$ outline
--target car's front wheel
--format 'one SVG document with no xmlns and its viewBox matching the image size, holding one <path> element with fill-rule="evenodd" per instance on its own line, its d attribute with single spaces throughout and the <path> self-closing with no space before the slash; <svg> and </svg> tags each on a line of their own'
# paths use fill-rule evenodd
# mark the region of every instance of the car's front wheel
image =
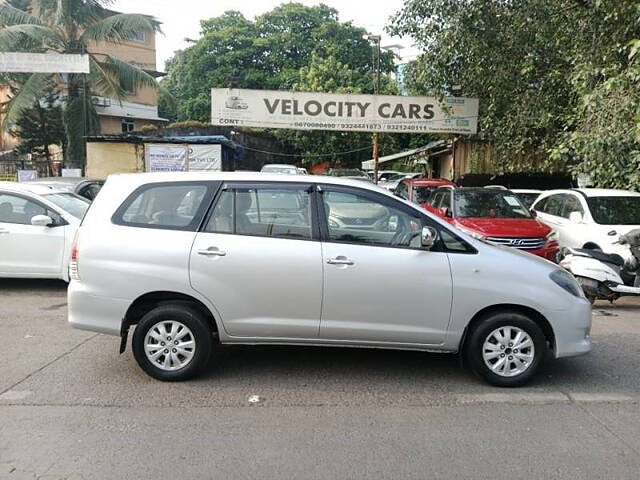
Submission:
<svg viewBox="0 0 640 480">
<path fill-rule="evenodd" d="M 492 385 L 503 387 L 516 387 L 525 384 L 536 374 L 541 362 L 547 353 L 547 346 L 545 336 L 538 324 L 528 317 L 518 312 L 500 312 L 489 315 L 476 324 L 470 332 L 468 340 L 465 344 L 465 354 L 467 362 L 473 371 Z"/>
<path fill-rule="evenodd" d="M 187 306 L 177 304 L 156 307 L 145 315 L 136 326 L 132 343 L 134 356 L 142 369 L 151 376 L 157 379 L 165 381 L 180 381 L 189 379 L 198 374 L 207 364 L 212 350 L 213 336 L 205 318 L 198 311 Z"/>
</svg>

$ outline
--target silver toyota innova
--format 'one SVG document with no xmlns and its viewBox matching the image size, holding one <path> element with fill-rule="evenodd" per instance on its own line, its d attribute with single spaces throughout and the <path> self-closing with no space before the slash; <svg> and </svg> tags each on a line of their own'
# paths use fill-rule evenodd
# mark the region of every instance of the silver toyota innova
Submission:
<svg viewBox="0 0 640 480">
<path fill-rule="evenodd" d="M 121 337 L 121 352 L 125 349 L 128 331 L 135 326 L 131 348 L 138 363 L 151 377 L 172 382 L 193 377 L 205 367 L 218 342 L 226 344 L 269 344 L 355 346 L 461 353 L 468 366 L 492 385 L 518 387 L 533 377 L 547 353 L 556 358 L 584 354 L 590 350 L 591 307 L 572 275 L 552 263 L 516 249 L 496 246 L 468 236 L 419 207 L 371 184 L 332 177 L 292 176 L 244 173 L 156 173 L 112 175 L 84 218 L 73 245 L 70 262 L 69 319 L 71 326 Z"/>
</svg>

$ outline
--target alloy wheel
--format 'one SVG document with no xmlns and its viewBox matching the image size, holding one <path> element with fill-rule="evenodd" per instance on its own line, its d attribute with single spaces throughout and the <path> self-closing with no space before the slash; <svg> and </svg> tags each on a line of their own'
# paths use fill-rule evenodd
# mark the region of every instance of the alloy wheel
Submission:
<svg viewBox="0 0 640 480">
<path fill-rule="evenodd" d="M 483 344 L 482 351 L 482 356 L 487 367 L 494 373 L 503 377 L 513 377 L 522 374 L 530 367 L 533 362 L 535 354 L 535 349 L 533 341 L 529 334 L 520 328 L 512 326 L 501 326 L 490 333 L 486 338 Z"/>
<path fill-rule="evenodd" d="M 185 367 L 190 363 L 194 355 L 196 347 L 195 339 L 191 330 L 181 322 L 173 320 L 164 320 L 153 325 L 148 331 L 145 337 L 144 346 L 145 353 L 149 361 L 155 366 L 166 371 L 174 371 Z"/>
</svg>

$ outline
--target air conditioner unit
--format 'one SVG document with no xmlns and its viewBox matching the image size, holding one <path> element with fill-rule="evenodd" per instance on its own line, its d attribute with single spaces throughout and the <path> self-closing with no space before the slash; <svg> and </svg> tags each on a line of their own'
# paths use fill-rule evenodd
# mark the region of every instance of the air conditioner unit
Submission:
<svg viewBox="0 0 640 480">
<path fill-rule="evenodd" d="M 103 97 L 92 97 L 92 103 L 94 106 L 105 107 L 110 107 L 111 105 L 111 99 Z"/>
</svg>

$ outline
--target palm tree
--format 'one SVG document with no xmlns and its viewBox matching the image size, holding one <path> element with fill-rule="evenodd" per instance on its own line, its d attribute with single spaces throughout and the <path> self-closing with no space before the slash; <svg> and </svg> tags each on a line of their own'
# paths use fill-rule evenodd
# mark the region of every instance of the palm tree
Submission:
<svg viewBox="0 0 640 480">
<path fill-rule="evenodd" d="M 150 86 L 156 89 L 160 88 L 154 77 L 139 67 L 124 62 L 110 55 L 95 52 L 91 49 L 100 42 L 121 43 L 127 41 L 132 31 L 140 31 L 150 35 L 160 31 L 160 22 L 148 15 L 116 13 L 105 8 L 112 0 L 30 0 L 28 8 L 19 9 L 9 4 L 0 5 L 0 51 L 53 52 L 71 54 L 85 53 L 89 56 L 90 74 L 69 74 L 66 83 L 63 105 L 63 114 L 67 144 L 65 155 L 67 166 L 83 167 L 86 154 L 86 148 L 83 136 L 97 133 L 98 119 L 92 100 L 93 93 L 120 101 L 127 95 L 123 85 L 129 89 Z M 33 73 L 13 76 L 11 84 L 13 96 L 4 108 L 5 117 L 4 127 L 9 128 L 42 97 L 48 85 L 56 79 L 55 74 Z"/>
</svg>

